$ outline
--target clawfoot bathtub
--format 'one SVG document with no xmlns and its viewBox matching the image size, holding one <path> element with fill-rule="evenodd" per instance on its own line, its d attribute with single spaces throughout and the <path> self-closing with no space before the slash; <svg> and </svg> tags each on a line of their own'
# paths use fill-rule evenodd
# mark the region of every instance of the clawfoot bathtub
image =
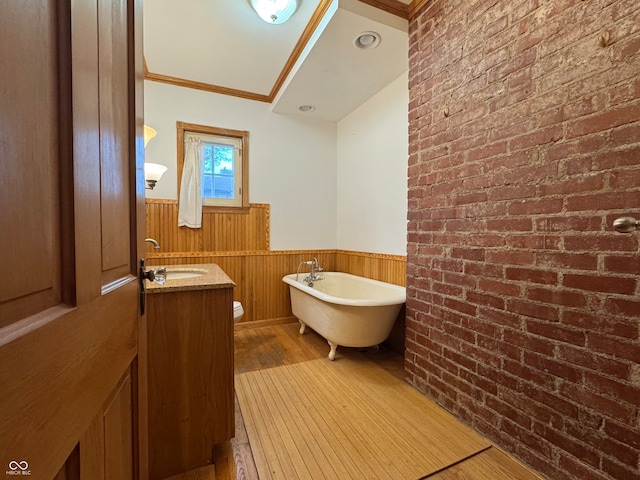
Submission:
<svg viewBox="0 0 640 480">
<path fill-rule="evenodd" d="M 330 347 L 329 359 L 334 360 L 338 345 L 353 347 L 366 347 L 377 346 L 389 336 L 402 305 L 406 300 L 406 291 L 404 287 L 344 273 L 336 272 L 323 272 L 323 281 L 315 281 L 311 287 L 301 279 L 296 280 L 296 274 L 286 275 L 282 280 L 290 286 L 291 303 L 293 313 L 301 323 L 300 333 L 304 334 L 307 325 L 326 339 Z"/>
</svg>

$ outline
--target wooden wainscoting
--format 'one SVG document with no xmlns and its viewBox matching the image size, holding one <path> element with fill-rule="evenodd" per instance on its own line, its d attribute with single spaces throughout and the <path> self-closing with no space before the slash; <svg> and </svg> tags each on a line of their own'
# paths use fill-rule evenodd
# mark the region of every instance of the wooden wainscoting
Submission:
<svg viewBox="0 0 640 480">
<path fill-rule="evenodd" d="M 282 281 L 282 277 L 291 273 L 295 273 L 300 263 L 316 257 L 325 271 L 340 271 L 405 286 L 405 270 L 406 260 L 404 256 L 378 254 L 337 250 L 297 250 L 293 251 L 200 252 L 150 253 L 147 258 L 149 265 L 168 265 L 214 263 L 219 265 L 236 284 L 234 291 L 234 299 L 242 302 L 245 313 L 241 323 L 235 326 L 242 328 L 267 323 L 277 323 L 281 321 L 293 321 L 288 286 Z M 308 272 L 308 266 L 302 266 L 301 272 Z"/>
<path fill-rule="evenodd" d="M 250 204 L 248 208 L 235 209 L 216 207 L 203 207 L 202 228 L 192 229 L 185 227 L 178 227 L 178 200 L 156 199 L 146 199 L 146 216 L 147 236 L 153 238 L 159 242 L 163 251 L 172 252 L 197 252 L 258 251 L 269 250 L 269 241 L 270 235 L 269 228 L 269 204 Z M 148 252 L 153 252 L 152 247 L 149 243 Z"/>
<path fill-rule="evenodd" d="M 147 258 L 150 265 L 167 265 L 213 263 L 218 264 L 235 283 L 234 299 L 242 302 L 245 313 L 242 323 L 267 320 L 276 321 L 280 319 L 293 320 L 290 305 L 288 287 L 282 280 L 283 276 L 295 272 L 301 262 L 317 257 L 321 265 L 327 270 L 335 270 L 335 251 L 304 251 L 270 251 L 187 253 L 150 254 Z M 300 271 L 308 272 L 308 266 Z"/>
<path fill-rule="evenodd" d="M 344 272 L 393 284 L 402 286 L 406 285 L 406 256 L 338 250 L 336 252 L 336 271 Z"/>
</svg>

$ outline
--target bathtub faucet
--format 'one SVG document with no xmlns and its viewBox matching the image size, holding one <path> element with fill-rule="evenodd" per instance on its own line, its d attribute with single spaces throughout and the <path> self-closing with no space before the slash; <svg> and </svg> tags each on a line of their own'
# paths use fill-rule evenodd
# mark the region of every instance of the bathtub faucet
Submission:
<svg viewBox="0 0 640 480">
<path fill-rule="evenodd" d="M 311 266 L 311 271 L 309 276 L 305 277 L 303 281 L 307 283 L 311 288 L 314 282 L 318 281 L 323 280 L 323 277 L 320 277 L 316 274 L 323 271 L 323 269 L 318 262 L 317 258 L 314 257 L 312 261 L 306 262 L 307 264 Z"/>
<path fill-rule="evenodd" d="M 298 267 L 296 275 L 296 281 L 298 281 L 298 276 L 301 265 L 307 265 L 311 267 L 311 271 L 309 275 L 302 280 L 306 283 L 311 287 L 315 281 L 323 280 L 323 277 L 320 277 L 316 274 L 323 271 L 323 270 L 318 261 L 315 257 L 311 261 L 301 262 Z"/>
</svg>

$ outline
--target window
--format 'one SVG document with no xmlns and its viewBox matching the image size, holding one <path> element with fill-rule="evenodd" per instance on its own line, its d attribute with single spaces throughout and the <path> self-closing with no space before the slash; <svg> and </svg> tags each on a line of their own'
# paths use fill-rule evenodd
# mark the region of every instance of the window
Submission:
<svg viewBox="0 0 640 480">
<path fill-rule="evenodd" d="M 178 144 L 178 189 L 180 189 L 184 160 L 185 142 L 195 138 L 201 142 L 201 178 L 203 207 L 231 207 L 236 209 L 248 206 L 248 132 L 177 122 Z"/>
</svg>

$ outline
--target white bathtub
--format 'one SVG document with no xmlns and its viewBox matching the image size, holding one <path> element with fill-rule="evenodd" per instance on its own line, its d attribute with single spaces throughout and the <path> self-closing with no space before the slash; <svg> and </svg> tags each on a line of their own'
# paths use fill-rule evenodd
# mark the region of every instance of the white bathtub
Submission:
<svg viewBox="0 0 640 480">
<path fill-rule="evenodd" d="M 360 347 L 377 346 L 389 336 L 401 307 L 406 300 L 406 288 L 400 286 L 339 272 L 324 272 L 319 275 L 323 280 L 314 282 L 313 287 L 309 287 L 303 280 L 307 274 L 300 274 L 296 281 L 296 274 L 291 274 L 282 278 L 290 287 L 291 303 L 293 313 L 301 323 L 300 333 L 303 334 L 307 325 L 326 339 L 330 346 L 329 360 L 334 360 L 337 346 Z"/>
</svg>

